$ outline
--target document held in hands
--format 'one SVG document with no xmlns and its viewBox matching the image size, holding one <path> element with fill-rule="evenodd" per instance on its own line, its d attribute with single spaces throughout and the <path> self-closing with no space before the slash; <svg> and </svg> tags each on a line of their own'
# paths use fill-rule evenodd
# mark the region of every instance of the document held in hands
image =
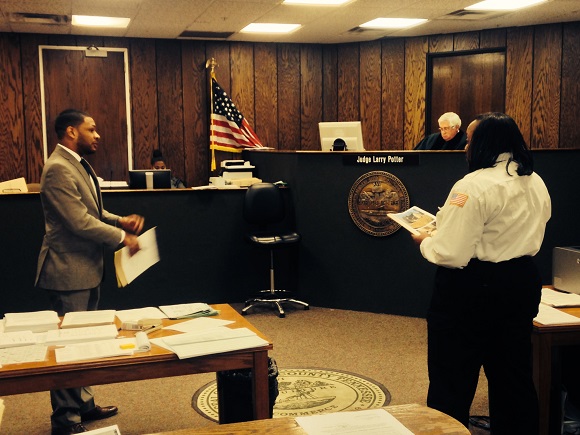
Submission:
<svg viewBox="0 0 580 435">
<path fill-rule="evenodd" d="M 140 250 L 131 257 L 128 246 L 115 252 L 114 258 L 118 287 L 124 287 L 129 284 L 137 277 L 160 260 L 156 236 L 156 226 L 138 237 Z"/>
<path fill-rule="evenodd" d="M 416 206 L 413 206 L 407 210 L 399 213 L 388 213 L 387 216 L 413 234 L 418 235 L 421 231 L 430 234 L 436 230 L 436 217 L 428 212 Z"/>
</svg>

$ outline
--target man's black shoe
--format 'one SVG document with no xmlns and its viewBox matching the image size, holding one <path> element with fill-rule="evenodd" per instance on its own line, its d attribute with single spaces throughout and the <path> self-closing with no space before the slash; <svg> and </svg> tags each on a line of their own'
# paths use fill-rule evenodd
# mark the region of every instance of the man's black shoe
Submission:
<svg viewBox="0 0 580 435">
<path fill-rule="evenodd" d="M 81 421 L 84 422 L 96 420 L 100 420 L 105 419 L 117 414 L 118 410 L 117 406 L 112 406 L 104 407 L 96 406 L 91 410 L 81 414 Z"/>
</svg>

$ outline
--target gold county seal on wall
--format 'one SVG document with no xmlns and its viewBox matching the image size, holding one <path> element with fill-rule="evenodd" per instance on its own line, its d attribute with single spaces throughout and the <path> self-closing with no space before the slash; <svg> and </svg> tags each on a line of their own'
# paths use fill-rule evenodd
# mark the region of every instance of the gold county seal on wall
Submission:
<svg viewBox="0 0 580 435">
<path fill-rule="evenodd" d="M 349 213 L 355 224 L 365 233 L 375 236 L 386 236 L 390 235 L 399 229 L 400 225 L 391 220 L 386 213 L 397 213 L 408 209 L 410 204 L 408 192 L 403 184 L 396 176 L 384 171 L 372 171 L 363 175 L 356 180 L 349 193 L 348 204 Z"/>
</svg>

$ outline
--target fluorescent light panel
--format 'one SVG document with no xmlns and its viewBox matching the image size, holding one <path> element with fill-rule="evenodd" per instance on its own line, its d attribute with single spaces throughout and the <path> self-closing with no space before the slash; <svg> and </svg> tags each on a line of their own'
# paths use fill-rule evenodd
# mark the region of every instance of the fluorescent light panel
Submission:
<svg viewBox="0 0 580 435">
<path fill-rule="evenodd" d="M 515 10 L 532 6 L 533 6 L 544 2 L 548 0 L 487 0 L 479 2 L 463 9 L 467 10 Z"/>
<path fill-rule="evenodd" d="M 243 28 L 240 32 L 247 33 L 277 33 L 275 34 L 289 33 L 297 29 L 302 26 L 299 24 L 292 24 L 270 23 L 252 23 L 247 26 Z"/>
<path fill-rule="evenodd" d="M 109 17 L 94 16 L 76 15 L 72 15 L 72 25 L 76 26 L 99 27 L 122 28 L 128 27 L 131 18 Z"/>
<path fill-rule="evenodd" d="M 282 4 L 301 5 L 324 6 L 339 6 L 354 0 L 284 0 Z"/>
<path fill-rule="evenodd" d="M 427 19 L 421 19 L 399 18 L 377 18 L 372 20 L 358 26 L 362 28 L 385 29 L 400 29 L 407 28 L 419 25 L 424 23 L 428 21 Z"/>
</svg>

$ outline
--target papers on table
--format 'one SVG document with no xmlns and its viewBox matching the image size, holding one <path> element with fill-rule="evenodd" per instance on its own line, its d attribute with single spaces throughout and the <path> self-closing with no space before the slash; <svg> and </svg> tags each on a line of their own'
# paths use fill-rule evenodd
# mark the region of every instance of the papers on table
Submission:
<svg viewBox="0 0 580 435">
<path fill-rule="evenodd" d="M 47 332 L 46 340 L 45 344 L 50 345 L 63 345 L 82 342 L 86 342 L 110 339 L 114 339 L 118 334 L 116 326 L 112 324 L 108 325 L 62 329 L 50 331 Z"/>
<path fill-rule="evenodd" d="M 0 182 L 0 194 L 19 193 L 24 193 L 28 192 L 27 184 L 24 177 L 18 178 L 2 182 Z"/>
<path fill-rule="evenodd" d="M 249 329 L 245 328 L 232 329 L 224 327 L 220 327 L 197 333 L 187 333 L 154 339 L 150 340 L 155 344 L 173 352 L 181 359 L 212 354 L 264 346 L 269 343 L 262 339 Z"/>
<path fill-rule="evenodd" d="M 46 359 L 48 348 L 46 345 L 38 344 L 30 345 L 0 349 L 0 366 L 5 365 L 22 363 L 43 361 Z"/>
<path fill-rule="evenodd" d="M 31 331 L 17 331 L 15 332 L 0 333 L 0 348 L 4 348 L 37 344 L 37 338 L 35 334 Z"/>
<path fill-rule="evenodd" d="M 217 311 L 212 309 L 208 304 L 204 303 L 185 303 L 187 304 L 167 305 L 158 307 L 166 314 L 168 318 L 173 319 L 180 319 L 214 315 L 219 313 Z"/>
<path fill-rule="evenodd" d="M 413 433 L 384 409 L 377 409 L 373 410 L 351 411 L 303 417 L 296 417 L 296 422 L 310 435 L 335 435 L 360 433 L 367 435 L 413 435 Z"/>
<path fill-rule="evenodd" d="M 136 278 L 160 260 L 157 243 L 155 227 L 138 237 L 140 250 L 132 256 L 130 255 L 129 248 L 125 247 L 115 252 L 114 258 L 118 287 L 124 287 L 130 283 Z"/>
<path fill-rule="evenodd" d="M 37 312 L 6 313 L 4 319 L 4 332 L 24 331 L 41 332 L 57 329 L 60 322 L 60 319 L 55 311 L 35 311 Z"/>
<path fill-rule="evenodd" d="M 234 323 L 234 321 L 213 318 L 201 317 L 167 326 L 164 328 L 186 333 L 191 332 L 204 332 L 211 329 L 216 328 L 230 324 Z"/>
<path fill-rule="evenodd" d="M 80 343 L 68 345 L 64 347 L 55 349 L 55 354 L 56 362 L 59 363 L 103 358 L 116 356 L 131 355 L 133 354 L 134 346 L 124 346 L 118 340 L 112 339 L 110 340 L 96 341 L 85 343 Z"/>
<path fill-rule="evenodd" d="M 542 292 L 541 301 L 544 304 L 549 305 L 553 307 L 569 307 L 580 306 L 580 295 L 572 293 L 568 293 L 555 290 L 547 288 L 542 288 Z"/>
<path fill-rule="evenodd" d="M 63 320 L 60 326 L 61 328 L 82 327 L 112 324 L 115 322 L 116 310 L 97 310 L 95 311 L 85 311 L 69 312 L 64 315 Z"/>
<path fill-rule="evenodd" d="M 564 312 L 556 308 L 550 306 L 540 302 L 539 306 L 539 310 L 538 315 L 533 319 L 538 323 L 545 325 L 569 325 L 580 324 L 580 318 Z"/>
<path fill-rule="evenodd" d="M 132 309 L 116 311 L 116 315 L 121 322 L 137 321 L 145 319 L 163 319 L 168 317 L 158 308 L 156 307 L 146 307 L 142 308 Z"/>
<path fill-rule="evenodd" d="M 151 348 L 151 344 L 145 332 L 139 332 L 133 337 L 104 340 L 71 344 L 64 347 L 55 349 L 55 356 L 57 363 L 96 359 L 119 356 L 131 355 L 136 352 L 148 352 Z"/>
</svg>

